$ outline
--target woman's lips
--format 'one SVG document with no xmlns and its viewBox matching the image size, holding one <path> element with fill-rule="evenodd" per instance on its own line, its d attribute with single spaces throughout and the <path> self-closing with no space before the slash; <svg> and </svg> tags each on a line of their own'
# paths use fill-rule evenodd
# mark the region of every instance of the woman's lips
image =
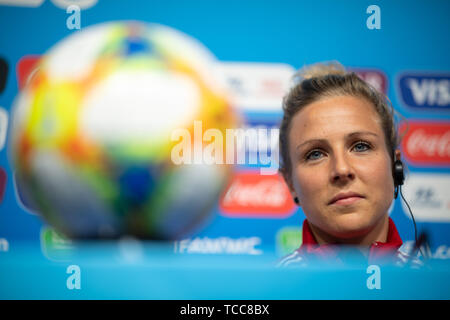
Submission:
<svg viewBox="0 0 450 320">
<path fill-rule="evenodd" d="M 361 196 L 351 196 L 349 197 L 343 198 L 331 203 L 331 205 L 350 205 L 364 198 L 360 197 Z"/>
</svg>

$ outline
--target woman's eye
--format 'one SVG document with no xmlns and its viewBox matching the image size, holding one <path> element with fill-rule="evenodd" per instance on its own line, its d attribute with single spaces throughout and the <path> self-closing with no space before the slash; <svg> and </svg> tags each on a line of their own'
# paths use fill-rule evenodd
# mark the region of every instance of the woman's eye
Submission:
<svg viewBox="0 0 450 320">
<path fill-rule="evenodd" d="M 368 151 L 366 150 L 370 149 L 370 145 L 364 142 L 358 142 L 358 143 L 354 145 L 354 150 L 358 152 Z"/>
<path fill-rule="evenodd" d="M 322 152 L 318 150 L 314 150 L 310 152 L 305 156 L 306 160 L 315 160 L 319 159 L 322 155 Z"/>
</svg>

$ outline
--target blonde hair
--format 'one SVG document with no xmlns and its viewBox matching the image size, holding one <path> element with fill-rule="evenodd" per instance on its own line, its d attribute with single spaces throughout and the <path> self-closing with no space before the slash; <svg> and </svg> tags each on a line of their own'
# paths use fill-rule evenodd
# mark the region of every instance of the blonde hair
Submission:
<svg viewBox="0 0 450 320">
<path fill-rule="evenodd" d="M 386 146 L 393 163 L 395 159 L 395 151 L 399 143 L 396 125 L 394 119 L 394 110 L 388 98 L 373 87 L 358 77 L 355 73 L 346 71 L 344 66 L 336 61 L 325 63 L 320 63 L 304 67 L 297 72 L 293 78 L 294 84 L 283 99 L 283 110 L 284 114 L 280 127 L 280 137 L 279 137 L 281 160 L 279 170 L 287 182 L 291 181 L 291 174 L 292 166 L 289 155 L 289 134 L 291 127 L 292 118 L 304 107 L 325 97 L 344 96 L 351 96 L 361 98 L 370 102 L 374 107 L 381 120 L 381 124 L 385 137 Z"/>
</svg>

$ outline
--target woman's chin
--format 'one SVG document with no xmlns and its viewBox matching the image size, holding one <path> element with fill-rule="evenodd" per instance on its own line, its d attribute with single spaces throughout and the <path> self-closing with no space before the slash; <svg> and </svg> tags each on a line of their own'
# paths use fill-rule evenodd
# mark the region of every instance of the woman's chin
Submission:
<svg viewBox="0 0 450 320">
<path fill-rule="evenodd" d="M 348 214 L 339 218 L 334 225 L 332 233 L 334 237 L 342 239 L 346 239 L 359 238 L 363 237 L 367 234 L 373 229 L 375 225 L 374 221 L 365 215 L 354 213 L 356 214 Z"/>
</svg>

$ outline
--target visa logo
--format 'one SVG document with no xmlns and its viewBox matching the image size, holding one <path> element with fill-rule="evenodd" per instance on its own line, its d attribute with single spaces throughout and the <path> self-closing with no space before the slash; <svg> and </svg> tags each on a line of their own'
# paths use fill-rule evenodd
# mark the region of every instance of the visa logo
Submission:
<svg viewBox="0 0 450 320">
<path fill-rule="evenodd" d="M 399 88 L 402 101 L 408 106 L 414 108 L 441 109 L 445 109 L 450 108 L 450 75 L 429 75 L 407 74 L 403 74 L 399 79 Z"/>
</svg>

